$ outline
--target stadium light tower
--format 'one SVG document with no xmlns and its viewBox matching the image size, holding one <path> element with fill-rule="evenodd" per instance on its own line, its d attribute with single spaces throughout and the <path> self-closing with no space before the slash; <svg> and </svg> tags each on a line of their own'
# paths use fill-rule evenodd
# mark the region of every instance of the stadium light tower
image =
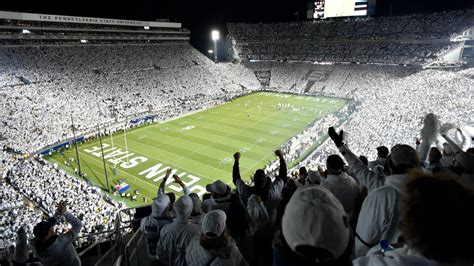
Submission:
<svg viewBox="0 0 474 266">
<path fill-rule="evenodd" d="M 214 61 L 217 62 L 217 40 L 219 40 L 219 31 L 215 30 L 214 29 L 211 33 L 211 37 L 214 43 Z"/>
</svg>

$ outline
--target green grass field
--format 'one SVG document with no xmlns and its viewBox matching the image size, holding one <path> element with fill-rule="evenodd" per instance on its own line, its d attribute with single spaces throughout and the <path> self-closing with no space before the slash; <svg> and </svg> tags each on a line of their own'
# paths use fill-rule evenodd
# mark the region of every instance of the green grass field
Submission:
<svg viewBox="0 0 474 266">
<path fill-rule="evenodd" d="M 103 138 L 103 147 L 106 160 L 110 186 L 117 183 L 119 179 L 124 179 L 132 188 L 127 192 L 132 194 L 139 189 L 140 195 L 136 201 L 124 200 L 129 206 L 145 205 L 144 196 L 149 202 L 154 197 L 167 168 L 173 168 L 192 191 L 202 195 L 205 191 L 205 185 L 219 179 L 229 184 L 232 183 L 233 152 L 240 151 L 243 155 L 240 163 L 242 176 L 247 179 L 257 169 L 263 167 L 275 158 L 273 151 L 286 143 L 290 138 L 303 131 L 310 123 L 342 108 L 348 102 L 342 99 L 261 92 L 247 95 L 216 107 L 160 123 L 152 124 L 132 129 L 126 132 L 128 151 L 126 151 L 125 136 L 121 133 Z M 82 171 L 87 174 L 87 179 L 96 185 L 106 188 L 103 164 L 98 140 L 78 145 Z M 44 157 L 49 161 L 74 174 L 75 161 L 69 167 L 63 163 L 71 157 L 76 157 L 74 148 L 68 148 L 61 154 L 57 152 Z M 165 189 L 179 194 L 181 190 L 177 184 L 169 183 Z M 116 163 L 116 175 L 112 172 Z M 118 194 L 115 199 L 122 199 Z"/>
</svg>

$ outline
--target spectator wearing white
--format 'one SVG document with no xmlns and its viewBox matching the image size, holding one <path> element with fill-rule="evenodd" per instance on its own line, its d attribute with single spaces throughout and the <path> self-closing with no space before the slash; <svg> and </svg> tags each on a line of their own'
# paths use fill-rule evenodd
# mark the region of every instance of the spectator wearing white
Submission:
<svg viewBox="0 0 474 266">
<path fill-rule="evenodd" d="M 357 238 L 355 243 L 356 253 L 356 257 L 364 256 L 370 248 L 378 244 L 380 240 L 385 240 L 391 243 L 396 242 L 400 236 L 400 231 L 398 227 L 400 220 L 400 214 L 403 208 L 401 201 L 406 197 L 403 185 L 407 176 L 408 172 L 419 167 L 420 163 L 417 152 L 410 146 L 401 144 L 397 144 L 391 150 L 387 163 L 390 173 L 386 178 L 383 186 L 369 193 L 367 197 L 364 201 L 360 212 L 356 229 Z"/>
<path fill-rule="evenodd" d="M 385 183 L 386 174 L 385 169 L 386 166 L 376 165 L 372 168 L 371 168 L 366 165 L 351 151 L 347 145 L 343 144 L 344 145 L 338 147 L 338 149 L 348 163 L 349 165 L 349 172 L 351 172 L 353 177 L 362 185 L 367 188 L 368 192 L 370 192 L 377 188 L 381 186 Z"/>
<path fill-rule="evenodd" d="M 267 211 L 268 216 L 270 219 L 266 226 L 254 234 L 253 238 L 255 248 L 256 262 L 251 263 L 264 264 L 271 261 L 272 252 L 271 245 L 275 230 L 274 226 L 276 222 L 278 213 L 278 206 L 281 199 L 281 193 L 288 179 L 287 172 L 287 168 L 283 152 L 281 150 L 277 150 L 273 153 L 278 157 L 280 165 L 278 174 L 272 182 L 263 169 L 256 170 L 253 181 L 254 181 L 254 186 L 250 186 L 244 183 L 240 175 L 239 163 L 241 154 L 238 152 L 234 154 L 233 181 L 236 186 L 240 196 L 243 202 L 247 203 L 249 198 L 254 194 L 259 196 L 259 200 L 261 200 Z M 233 217 L 228 219 L 233 221 Z"/>
<path fill-rule="evenodd" d="M 189 195 L 192 200 L 193 204 L 193 209 L 191 215 L 189 219 L 193 221 L 193 222 L 197 224 L 201 224 L 202 216 L 202 204 L 198 194 L 196 193 L 190 193 Z"/>
<path fill-rule="evenodd" d="M 244 266 L 248 264 L 240 252 L 232 238 L 227 234 L 226 227 L 226 214 L 221 210 L 214 210 L 207 213 L 204 217 L 202 223 L 202 232 L 200 236 L 193 238 L 186 251 L 186 261 L 187 265 L 192 266 L 212 265 L 213 266 Z"/>
<path fill-rule="evenodd" d="M 343 171 L 344 169 L 344 163 L 342 159 L 337 155 L 330 155 L 327 160 L 326 166 L 327 168 L 328 174 L 325 180 L 321 185 L 326 188 L 334 194 L 336 198 L 340 201 L 349 217 L 351 220 L 353 214 L 355 210 L 355 204 L 361 190 L 358 184 L 353 178 Z"/>
<path fill-rule="evenodd" d="M 38 257 L 42 261 L 43 265 L 57 265 L 80 266 L 81 262 L 75 248 L 72 243 L 77 237 L 82 227 L 82 222 L 67 211 L 67 202 L 61 201 L 58 205 L 55 216 L 50 218 L 46 221 L 41 222 L 35 226 L 33 231 L 35 236 L 34 243 L 34 249 Z M 60 235 L 56 235 L 54 229 L 56 222 L 63 216 L 72 227 L 64 234 Z"/>
<path fill-rule="evenodd" d="M 143 231 L 148 254 L 152 259 L 156 254 L 156 248 L 160 235 L 160 230 L 167 224 L 172 223 L 173 219 L 169 214 L 169 209 L 170 201 L 169 196 L 165 194 L 166 195 L 161 195 L 154 199 L 151 206 L 152 212 L 149 216 L 142 219 L 141 224 L 141 230 Z"/>
<path fill-rule="evenodd" d="M 240 248 L 245 248 L 249 245 L 243 243 L 248 240 L 248 236 L 252 229 L 249 226 L 249 222 L 247 218 L 247 215 L 244 204 L 238 194 L 232 193 L 230 187 L 220 180 L 218 180 L 206 186 L 207 191 L 211 192 L 211 198 L 204 201 L 203 204 L 204 213 L 214 210 L 219 209 L 225 212 L 227 218 L 226 223 L 228 232 Z M 251 207 L 251 211 L 259 212 L 260 211 L 257 206 L 255 209 Z M 252 227 L 256 228 L 257 226 Z"/>
<path fill-rule="evenodd" d="M 295 192 L 287 205 L 283 216 L 281 233 L 277 233 L 276 239 L 274 243 L 274 256 L 273 265 L 279 266 L 300 265 L 351 265 L 351 259 L 350 257 L 353 246 L 351 231 L 349 223 L 349 219 L 342 205 L 336 197 L 328 190 L 321 186 L 308 186 L 300 188 Z"/>
<path fill-rule="evenodd" d="M 471 212 L 474 204 L 474 191 L 461 183 L 456 176 L 443 172 L 433 175 L 427 172 L 416 171 L 411 173 L 405 185 L 407 195 L 403 202 L 404 208 L 402 215 L 401 228 L 405 243 L 392 243 L 388 246 L 382 245 L 368 255 L 354 260 L 354 266 L 389 266 L 402 265 L 409 266 L 472 265 L 474 261 L 474 254 L 472 250 L 472 245 L 466 244 L 466 240 L 474 238 L 474 217 Z"/>
<path fill-rule="evenodd" d="M 142 219 L 140 228 L 143 232 L 147 249 L 147 253 L 150 258 L 155 258 L 156 254 L 157 244 L 160 237 L 160 230 L 167 224 L 173 222 L 173 218 L 171 216 L 169 212 L 169 208 L 171 203 L 169 196 L 164 193 L 164 186 L 172 170 L 168 169 L 165 176 L 160 185 L 157 193 L 157 197 L 153 199 L 151 206 L 152 211 L 150 215 Z"/>
<path fill-rule="evenodd" d="M 254 175 L 254 186 L 247 185 L 241 178 L 239 166 L 239 162 L 241 156 L 240 151 L 234 154 L 233 178 L 233 182 L 236 186 L 238 191 L 241 196 L 243 201 L 246 202 L 252 194 L 258 195 L 265 205 L 270 216 L 272 224 L 275 221 L 276 215 L 275 209 L 277 204 L 281 197 L 281 192 L 288 178 L 287 173 L 287 168 L 283 153 L 281 150 L 276 150 L 275 155 L 279 158 L 280 164 L 279 173 L 272 183 L 270 180 L 262 169 L 257 170 Z"/>
<path fill-rule="evenodd" d="M 379 165 L 375 165 L 373 169 L 369 168 L 367 165 L 363 164 L 361 160 L 344 144 L 343 133 L 342 129 L 338 135 L 333 127 L 329 127 L 328 133 L 330 137 L 334 143 L 349 165 L 349 170 L 354 176 L 359 183 L 367 188 L 368 192 L 370 192 L 379 187 L 383 185 L 385 181 L 385 177 L 384 168 Z"/>
<path fill-rule="evenodd" d="M 187 195 L 183 195 L 175 202 L 173 207 L 177 218 L 171 223 L 166 225 L 161 229 L 159 242 L 158 241 L 156 254 L 158 261 L 166 265 L 186 265 L 186 249 L 190 242 L 195 236 L 199 235 L 201 231 L 201 227 L 188 219 L 192 213 L 193 207 L 192 199 Z M 179 179 L 175 174 L 175 179 Z"/>
</svg>

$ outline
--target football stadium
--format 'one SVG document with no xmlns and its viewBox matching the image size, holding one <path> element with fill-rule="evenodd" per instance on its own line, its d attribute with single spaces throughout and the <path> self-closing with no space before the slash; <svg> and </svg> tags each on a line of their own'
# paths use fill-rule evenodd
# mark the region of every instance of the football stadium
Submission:
<svg viewBox="0 0 474 266">
<path fill-rule="evenodd" d="M 474 253 L 465 240 L 474 237 L 472 208 L 474 196 L 474 7 L 460 0 L 449 2 L 414 0 L 331 0 L 248 3 L 239 1 L 233 3 L 197 1 L 188 5 L 160 0 L 116 5 L 116 9 L 83 0 L 79 6 L 67 7 L 45 3 L 0 2 L 0 265 L 289 265 L 474 265 Z"/>
<path fill-rule="evenodd" d="M 228 183 L 232 183 L 232 156 L 235 151 L 240 151 L 247 159 L 241 166 L 243 177 L 249 177 L 258 169 L 264 167 L 274 159 L 273 151 L 283 147 L 293 137 L 327 115 L 336 113 L 345 106 L 347 101 L 343 99 L 263 92 L 243 96 L 216 107 L 157 123 L 151 123 L 128 130 L 121 130 L 104 138 L 101 145 L 95 136 L 93 141 L 85 141 L 78 145 L 80 162 L 85 179 L 105 189 L 110 189 L 105 183 L 110 182 L 110 186 L 125 184 L 131 188 L 126 190 L 138 191 L 137 195 L 123 192 L 131 197 L 139 195 L 149 200 L 131 200 L 131 205 L 143 205 L 155 197 L 160 181 L 165 177 L 165 171 L 169 168 L 173 169 L 173 173 L 181 177 L 190 190 L 201 196 L 206 192 L 205 185 L 219 179 Z M 69 146 L 43 158 L 75 175 L 80 176 L 74 146 Z M 326 131 L 318 134 L 319 138 L 299 157 L 294 158 L 290 165 L 295 165 L 320 144 L 325 139 Z M 103 151 L 110 177 L 109 182 L 105 178 L 101 151 Z M 175 185 L 169 185 L 169 189 L 177 193 L 182 192 L 182 188 Z"/>
</svg>

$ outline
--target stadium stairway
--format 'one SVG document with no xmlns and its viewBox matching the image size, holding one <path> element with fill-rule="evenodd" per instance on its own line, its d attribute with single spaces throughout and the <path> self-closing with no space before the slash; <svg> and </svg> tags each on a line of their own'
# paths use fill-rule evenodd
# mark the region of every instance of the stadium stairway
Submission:
<svg viewBox="0 0 474 266">
<path fill-rule="evenodd" d="M 148 255 L 143 235 L 141 230 L 139 230 L 141 219 L 147 216 L 151 213 L 151 206 L 143 206 L 145 207 L 132 208 L 121 210 L 117 216 L 115 228 L 108 236 L 110 240 L 108 246 L 98 245 L 95 247 L 88 247 L 89 251 L 81 252 L 81 259 L 84 265 L 106 266 L 110 265 L 125 266 L 141 266 L 156 265 L 156 261 Z"/>
</svg>

